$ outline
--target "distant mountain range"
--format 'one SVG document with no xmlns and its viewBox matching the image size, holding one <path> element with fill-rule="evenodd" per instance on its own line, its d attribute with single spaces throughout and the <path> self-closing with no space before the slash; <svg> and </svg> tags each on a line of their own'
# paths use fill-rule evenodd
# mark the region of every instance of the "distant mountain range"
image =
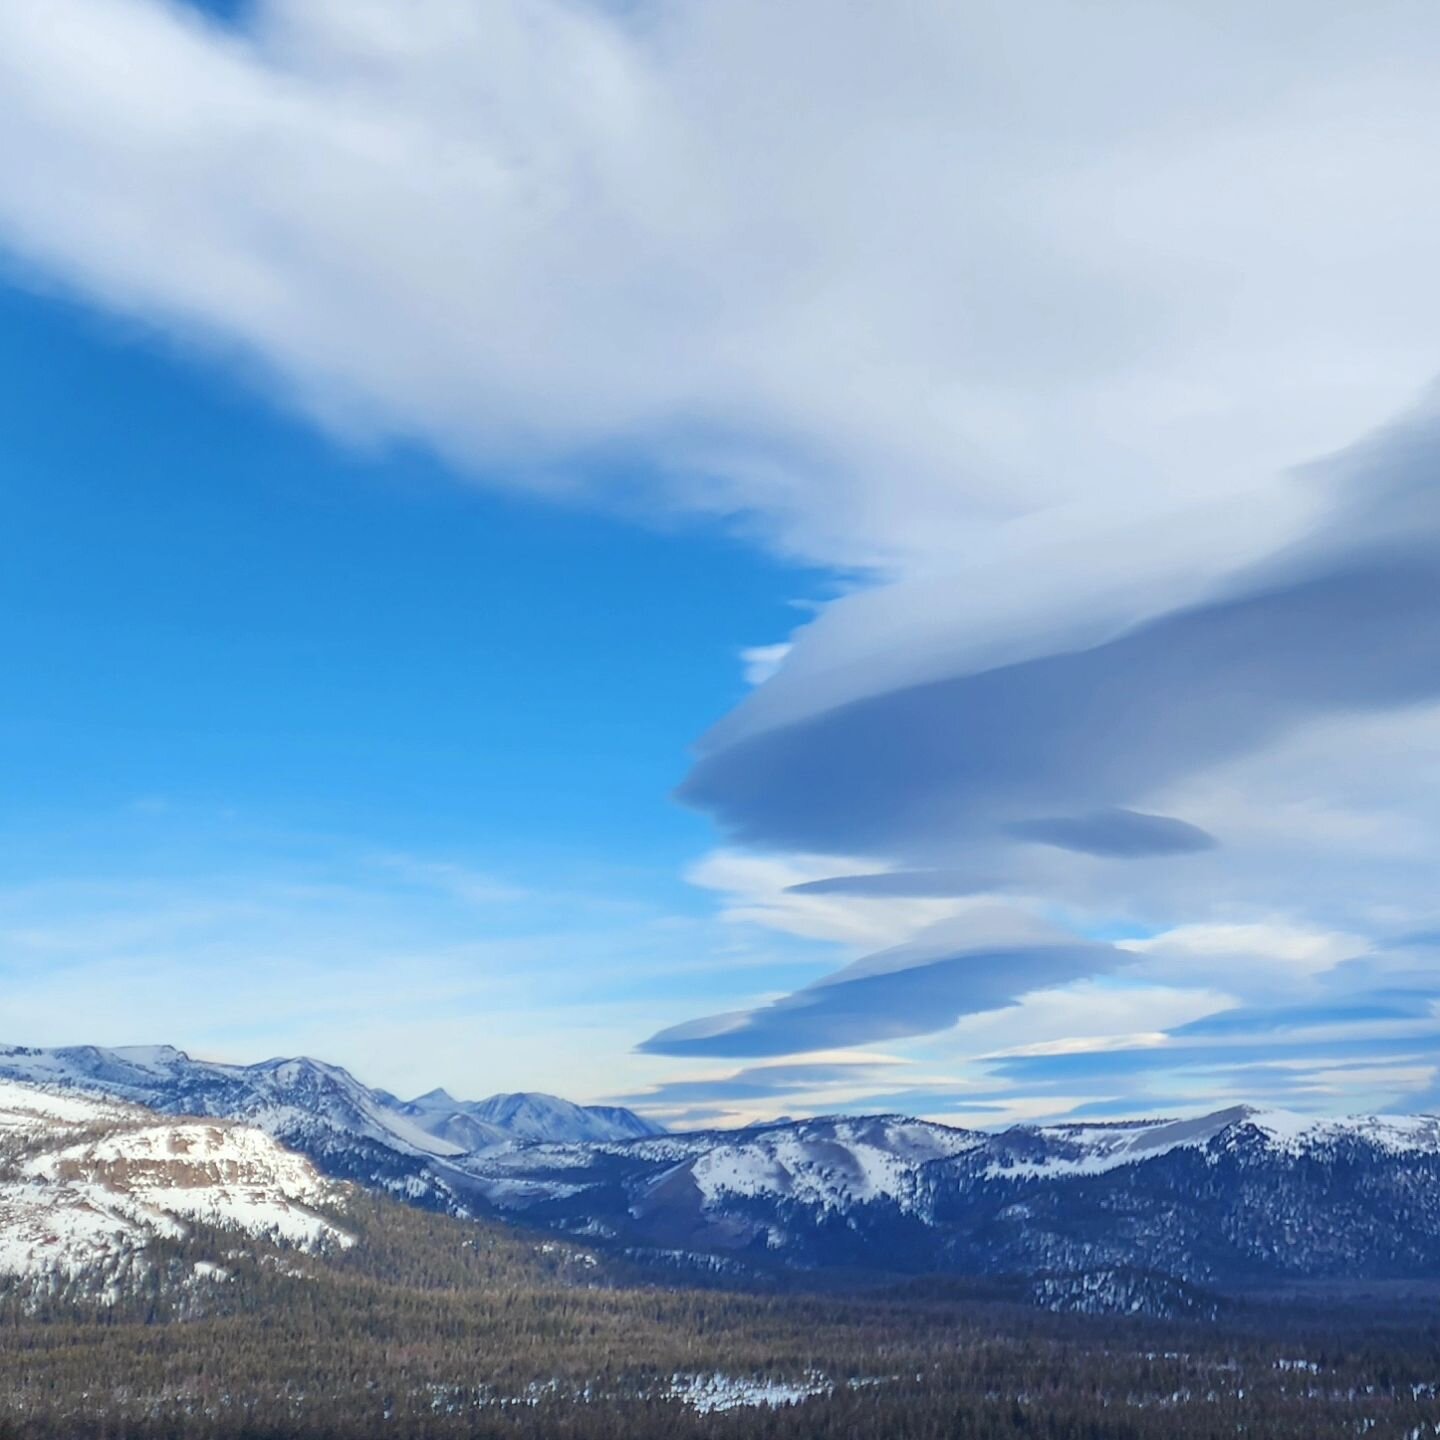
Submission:
<svg viewBox="0 0 1440 1440">
<path fill-rule="evenodd" d="M 469 1182 L 462 1167 L 448 1163 L 479 1149 L 537 1140 L 580 1142 L 613 1141 L 660 1133 L 659 1128 L 630 1111 L 615 1107 L 584 1107 L 543 1094 L 504 1094 L 473 1102 L 457 1101 L 439 1089 L 409 1102 L 365 1085 L 340 1066 L 302 1057 L 236 1065 L 196 1060 L 177 1048 L 162 1045 L 110 1048 L 82 1046 L 47 1049 L 0 1045 L 0 1079 L 77 1089 L 133 1102 L 167 1114 L 221 1116 L 245 1121 L 311 1159 L 326 1175 L 355 1181 L 414 1203 L 464 1213 Z"/>
<path fill-rule="evenodd" d="M 458 1101 L 440 1088 L 406 1103 L 380 1092 L 372 1092 L 389 1105 L 390 1111 L 403 1116 L 431 1135 L 467 1152 L 516 1140 L 558 1142 L 625 1140 L 663 1133 L 663 1129 L 626 1108 L 611 1106 L 581 1106 L 555 1096 L 532 1092 L 500 1093 L 479 1101 Z"/>
<path fill-rule="evenodd" d="M 722 1259 L 733 1265 L 975 1275 L 1071 1275 L 1134 1269 L 1221 1291 L 1296 1280 L 1440 1277 L 1440 1118 L 1373 1115 L 1333 1121 L 1236 1106 L 1196 1120 L 1015 1127 L 998 1134 L 964 1131 L 896 1116 L 816 1119 L 732 1132 L 668 1136 L 616 1145 L 538 1145 L 472 1156 L 469 1171 L 495 1209 L 577 1236 L 673 1257 L 703 1272 Z"/>
<path fill-rule="evenodd" d="M 788 1121 L 739 1130 L 666 1135 L 632 1112 L 521 1094 L 463 1103 L 438 1090 L 408 1102 L 366 1087 L 341 1068 L 302 1058 L 237 1067 L 194 1061 L 173 1048 L 38 1050 L 0 1047 L 0 1078 L 113 1097 L 173 1115 L 222 1115 L 246 1122 L 307 1156 L 322 1171 L 436 1210 L 504 1218 L 604 1248 L 616 1256 L 678 1278 L 756 1279 L 827 1272 L 1025 1277 L 1071 1307 L 1140 1307 L 1139 1295 L 1181 1294 L 1188 1314 L 1204 1310 L 1206 1294 L 1310 1280 L 1440 1279 L 1440 1119 L 1430 1116 L 1369 1116 L 1327 1120 L 1236 1106 L 1199 1119 L 1015 1127 L 993 1135 L 895 1116 Z"/>
</svg>

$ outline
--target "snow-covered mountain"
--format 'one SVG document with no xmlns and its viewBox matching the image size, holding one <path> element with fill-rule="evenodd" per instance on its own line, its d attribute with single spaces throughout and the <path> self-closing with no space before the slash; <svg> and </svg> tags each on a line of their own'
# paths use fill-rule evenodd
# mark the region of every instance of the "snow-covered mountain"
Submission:
<svg viewBox="0 0 1440 1440">
<path fill-rule="evenodd" d="M 893 1116 L 785 1121 L 741 1130 L 658 1135 L 638 1116 L 526 1093 L 466 1103 L 438 1090 L 408 1101 L 366 1087 L 341 1068 L 302 1058 L 241 1067 L 200 1062 L 166 1047 L 116 1050 L 0 1050 L 0 1077 L 139 1102 L 171 1115 L 221 1115 L 247 1122 L 309 1157 L 323 1173 L 458 1215 L 493 1214 L 601 1243 L 672 1273 L 735 1274 L 842 1266 L 873 1271 L 1046 1278 L 1047 1295 L 1074 1295 L 1076 1305 L 1176 1284 L 1223 1289 L 1289 1278 L 1440 1277 L 1440 1119 L 1429 1116 L 1312 1117 L 1235 1107 L 1197 1118 L 1107 1124 L 1018 1126 L 993 1135 Z"/>
<path fill-rule="evenodd" d="M 44 1084 L 121 1098 L 167 1114 L 219 1116 L 243 1120 L 312 1159 L 326 1175 L 349 1179 L 437 1208 L 464 1208 L 434 1161 L 462 1153 L 462 1147 L 426 1132 L 341 1067 L 305 1058 L 272 1060 L 241 1066 L 196 1060 L 170 1046 L 105 1048 L 85 1046 L 50 1049 L 4 1046 L 0 1048 L 0 1078 Z"/>
<path fill-rule="evenodd" d="M 336 1200 L 335 1186 L 321 1178 L 307 1160 L 286 1150 L 259 1129 L 230 1121 L 174 1119 L 119 1101 L 0 1080 L 0 1275 L 44 1285 L 83 1281 L 97 1294 L 112 1294 L 148 1268 L 155 1240 L 183 1238 L 196 1223 L 231 1232 L 239 1239 L 262 1237 L 306 1249 L 348 1246 L 351 1237 L 326 1209 Z M 213 1264 L 195 1278 L 223 1278 Z"/>
<path fill-rule="evenodd" d="M 1051 1276 L 1139 1270 L 1191 1284 L 1229 1289 L 1264 1280 L 1311 1277 L 1440 1276 L 1440 1120 L 1423 1115 L 1322 1119 L 1237 1107 L 1192 1120 L 1013 1128 L 998 1134 L 963 1131 L 898 1117 L 819 1120 L 606 1145 L 531 1145 L 470 1156 L 466 1168 L 491 1206 L 568 1233 L 606 1239 L 637 1255 L 684 1256 L 702 1272 L 718 1257 L 759 1267 L 857 1267 L 900 1272 Z"/>
<path fill-rule="evenodd" d="M 664 1252 L 671 1263 L 690 1256 L 701 1271 L 711 1268 L 705 1256 L 739 1257 L 762 1264 L 800 1265 L 855 1264 L 905 1268 L 897 1254 L 907 1231 L 933 1249 L 922 1215 L 928 1198 L 923 1180 L 928 1168 L 985 1147 L 989 1136 L 898 1116 L 785 1121 L 740 1131 L 711 1131 L 591 1145 L 541 1143 L 478 1154 L 467 1159 L 467 1170 L 479 1194 L 496 1210 L 569 1233 L 610 1240 L 642 1258 L 646 1251 Z M 890 1254 L 881 1258 L 868 1248 L 863 1221 L 884 1212 Z"/>
<path fill-rule="evenodd" d="M 307 1058 L 274 1059 L 246 1066 L 197 1060 L 171 1046 L 34 1048 L 0 1045 L 0 1078 L 116 1097 L 169 1114 L 221 1116 L 244 1120 L 312 1159 L 327 1175 L 352 1180 L 428 1207 L 466 1212 L 468 1183 L 460 1162 L 468 1152 L 537 1138 L 595 1140 L 654 1133 L 657 1129 L 631 1112 L 613 1107 L 580 1107 L 547 1095 L 497 1096 L 474 1102 L 457 1101 L 440 1089 L 408 1102 L 366 1086 L 342 1067 Z"/>
<path fill-rule="evenodd" d="M 459 1101 L 440 1088 L 408 1102 L 396 1102 L 397 1110 L 431 1135 L 460 1145 L 466 1152 L 509 1141 L 598 1142 L 629 1139 L 663 1133 L 660 1128 L 625 1108 L 609 1106 L 584 1106 L 547 1094 L 528 1092 L 498 1094 L 479 1101 Z"/>
<path fill-rule="evenodd" d="M 17 1080 L 73 1087 L 116 1096 L 168 1112 L 244 1118 L 274 1134 L 304 1130 L 310 1137 L 328 1130 L 422 1154 L 456 1154 L 460 1148 L 435 1139 L 339 1066 L 305 1058 L 271 1060 L 244 1066 L 198 1061 L 170 1046 L 104 1048 L 87 1046 L 43 1050 L 0 1045 L 0 1075 Z"/>
<path fill-rule="evenodd" d="M 1099 1125 L 1063 1124 L 1041 1127 L 1019 1127 L 1009 1132 L 1009 1143 L 998 1144 L 987 1172 L 990 1176 L 1052 1178 L 1098 1174 L 1181 1150 L 1233 1149 L 1236 1145 L 1251 1145 L 1275 1156 L 1317 1154 L 1354 1141 L 1385 1155 L 1434 1154 L 1440 1151 L 1440 1116 L 1373 1115 L 1338 1118 L 1307 1116 L 1288 1111 L 1240 1105 L 1192 1119 L 1125 1122 Z"/>
</svg>

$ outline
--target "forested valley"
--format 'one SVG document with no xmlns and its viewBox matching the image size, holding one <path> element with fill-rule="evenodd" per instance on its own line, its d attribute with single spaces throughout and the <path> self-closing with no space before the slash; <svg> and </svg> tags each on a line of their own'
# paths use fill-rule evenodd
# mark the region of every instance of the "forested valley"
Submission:
<svg viewBox="0 0 1440 1440">
<path fill-rule="evenodd" d="M 598 1252 L 512 1228 L 435 1216 L 352 1191 L 341 1216 L 358 1242 L 348 1249 L 314 1255 L 198 1227 L 184 1240 L 158 1241 L 119 1291 L 101 1274 L 11 1288 L 0 1303 L 0 1435 L 7 1440 L 148 1437 L 432 1436 L 557 1437 L 813 1437 L 838 1440 L 959 1437 L 1137 1437 L 1430 1435 L 1440 1427 L 1440 1328 L 1425 1297 L 1249 1300 L 1206 1322 L 1054 1314 L 1007 1300 L 1002 1287 L 935 1281 L 761 1293 L 666 1286 Z"/>
</svg>

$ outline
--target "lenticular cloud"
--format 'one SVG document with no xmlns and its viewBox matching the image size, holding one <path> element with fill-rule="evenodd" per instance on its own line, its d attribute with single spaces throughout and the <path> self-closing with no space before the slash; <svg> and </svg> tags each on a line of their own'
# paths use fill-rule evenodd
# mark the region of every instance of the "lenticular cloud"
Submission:
<svg viewBox="0 0 1440 1440">
<path fill-rule="evenodd" d="M 1163 926 L 1191 917 L 1286 910 L 1319 923 L 1345 923 L 1383 945 L 1386 932 L 1432 916 L 1435 902 L 1391 836 L 1421 836 L 1438 809 L 1430 762 L 1403 760 L 1436 735 L 1440 664 L 1440 428 L 1427 412 L 1314 472 L 1311 483 L 1329 489 L 1333 514 L 1302 543 L 1230 577 L 1208 598 L 1156 616 L 1100 642 L 877 691 L 791 720 L 712 737 L 681 792 L 741 840 L 760 847 L 873 856 L 876 870 L 808 881 L 805 893 L 866 897 L 1002 893 L 1034 907 L 1062 905 L 1083 925 L 1123 915 Z M 1009 1004 L 1026 991 L 1111 967 L 1104 946 L 1066 952 L 987 952 L 938 957 L 874 987 L 844 972 L 754 1013 L 668 1032 L 649 1043 L 670 1053 L 753 1055 L 939 1030 L 973 1009 Z M 1134 975 L 1160 964 L 1148 954 Z"/>
<path fill-rule="evenodd" d="M 1125 958 L 1107 946 L 1072 943 L 992 945 L 968 949 L 952 930 L 935 932 L 914 943 L 863 959 L 808 987 L 760 1008 L 708 1017 L 661 1031 L 639 1047 L 645 1052 L 664 1055 L 754 1058 L 820 1051 L 927 1034 L 952 1025 L 961 1016 L 1013 1004 L 1024 994 L 1108 969 Z"/>
<path fill-rule="evenodd" d="M 1440 468 L 1440 436 L 1430 419 L 1407 426 L 1348 460 L 1347 503 L 1305 545 L 1232 578 L 1213 598 L 1154 617 L 1100 643 L 885 690 L 706 748 L 681 792 L 751 844 L 817 852 L 858 851 L 937 868 L 982 847 L 989 855 L 1034 844 L 1116 859 L 1190 855 L 1226 843 L 1186 816 L 1163 813 L 1169 794 L 1198 773 L 1281 743 L 1316 720 L 1339 715 L 1397 710 L 1440 697 L 1440 536 L 1432 478 Z"/>
</svg>

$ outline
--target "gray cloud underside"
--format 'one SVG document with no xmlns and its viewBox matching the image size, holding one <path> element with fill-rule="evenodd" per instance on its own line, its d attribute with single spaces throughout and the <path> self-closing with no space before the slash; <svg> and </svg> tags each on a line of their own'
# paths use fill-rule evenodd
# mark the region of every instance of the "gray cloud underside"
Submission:
<svg viewBox="0 0 1440 1440">
<path fill-rule="evenodd" d="M 1109 858 L 1134 858 L 1192 853 L 1214 847 L 1216 839 L 1198 826 L 1170 817 L 1146 814 L 1118 807 L 1086 815 L 1051 817 L 1016 822 L 1008 828 L 1015 837 L 1078 853 Z"/>
<path fill-rule="evenodd" d="M 713 812 L 736 837 L 751 843 L 814 851 L 864 851 L 923 859 L 1019 828 L 1053 839 L 1057 813 L 1074 815 L 1072 842 L 1094 824 L 1087 817 L 1128 807 L 1166 784 L 1274 740 L 1309 719 L 1339 712 L 1397 707 L 1440 695 L 1440 558 L 1433 547 L 1396 541 L 1291 580 L 1172 614 L 1098 647 L 877 695 L 701 757 L 681 791 L 682 798 Z M 1137 827 L 1128 853 L 1147 853 Z"/>
<path fill-rule="evenodd" d="M 1177 1037 L 1261 1037 L 1296 1028 L 1335 1025 L 1342 1026 L 1378 1022 L 1429 1019 L 1439 996 L 1432 990 L 1378 990 L 1349 1000 L 1265 1007 L 1241 1007 L 1220 1011 L 1178 1027 L 1170 1033 Z"/>
<path fill-rule="evenodd" d="M 924 957 L 911 945 L 864 959 L 824 980 L 759 1008 L 709 1017 L 663 1030 L 639 1046 L 641 1051 L 652 1054 L 757 1058 L 836 1048 L 922 1035 L 949 1027 L 962 1016 L 1014 1004 L 1023 994 L 1113 967 L 1126 957 L 1109 947 L 1078 943 L 999 947 Z"/>
<path fill-rule="evenodd" d="M 802 1062 L 749 1067 L 728 1075 L 686 1080 L 665 1081 L 648 1090 L 619 1097 L 623 1103 L 653 1106 L 767 1100 L 814 1088 L 842 1084 L 872 1084 L 892 1066 L 878 1063 L 852 1062 Z"/>
</svg>

